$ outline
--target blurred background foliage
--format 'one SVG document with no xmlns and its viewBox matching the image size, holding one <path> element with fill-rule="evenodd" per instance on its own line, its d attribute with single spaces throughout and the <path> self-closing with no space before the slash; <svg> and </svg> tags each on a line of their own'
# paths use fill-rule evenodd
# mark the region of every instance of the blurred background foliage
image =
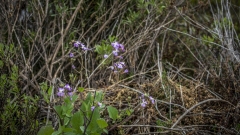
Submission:
<svg viewBox="0 0 240 135">
<path fill-rule="evenodd" d="M 234 129 L 233 131 L 218 129 L 209 129 L 202 127 L 203 131 L 208 130 L 217 133 L 239 133 L 239 97 L 239 64 L 240 60 L 239 33 L 239 12 L 240 0 L 185 0 L 181 2 L 174 0 L 50 0 L 39 1 L 35 0 L 2 0 L 0 4 L 0 69 L 1 74 L 0 97 L 0 127 L 3 134 L 36 134 L 39 128 L 45 121 L 47 103 L 40 91 L 40 83 L 45 82 L 47 86 L 57 86 L 56 80 L 60 79 L 65 82 L 70 81 L 69 73 L 73 73 L 82 87 L 101 88 L 117 83 L 122 83 L 128 86 L 145 90 L 142 85 L 152 82 L 152 86 L 148 88 L 147 93 L 155 95 L 159 99 L 170 102 L 174 102 L 188 108 L 195 103 L 212 98 L 217 98 L 230 102 L 236 108 L 220 103 L 215 103 L 210 106 L 204 105 L 198 108 L 204 112 L 209 113 L 206 108 L 215 109 L 221 105 L 220 116 L 206 119 L 200 124 L 221 125 L 226 129 Z M 94 48 L 100 45 L 109 43 L 109 37 L 116 37 L 120 43 L 125 45 L 126 51 L 123 56 L 131 72 L 124 81 L 124 77 L 114 76 L 108 68 L 100 68 L 90 75 L 102 61 L 101 56 L 98 52 L 92 52 L 78 53 L 76 60 L 72 61 L 68 59 L 68 54 L 71 50 L 73 41 L 78 40 L 90 48 Z M 171 117 L 171 108 L 164 106 L 163 112 L 168 116 L 169 121 L 157 121 L 164 126 L 173 124 L 181 113 L 176 111 L 175 119 Z M 178 90 L 181 86 L 185 87 L 188 94 L 191 89 L 195 96 L 189 97 L 189 106 L 184 105 Z M 190 118 L 182 120 L 182 125 L 198 125 L 200 121 Z M 74 63 L 76 70 L 71 69 Z M 131 132 L 139 133 L 135 129 Z"/>
</svg>

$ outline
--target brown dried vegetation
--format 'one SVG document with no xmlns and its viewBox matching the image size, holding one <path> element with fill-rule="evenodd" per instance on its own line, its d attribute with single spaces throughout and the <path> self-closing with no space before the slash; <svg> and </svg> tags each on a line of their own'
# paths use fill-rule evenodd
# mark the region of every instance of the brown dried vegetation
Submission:
<svg viewBox="0 0 240 135">
<path fill-rule="evenodd" d="M 9 67 L 15 65 L 19 67 L 19 87 L 22 93 L 29 95 L 41 95 L 39 83 L 47 81 L 49 85 L 57 87 L 59 84 L 58 80 L 69 82 L 68 74 L 73 73 L 80 82 L 80 86 L 89 88 L 85 91 L 101 90 L 105 92 L 104 103 L 118 108 L 121 113 L 128 109 L 133 109 L 132 115 L 122 115 L 121 120 L 108 127 L 110 134 L 235 134 L 239 134 L 240 128 L 240 101 L 240 66 L 239 27 L 239 19 L 237 15 L 240 6 L 238 1 L 221 0 L 221 2 L 213 2 L 209 0 L 191 1 L 185 0 L 182 4 L 175 6 L 173 1 L 164 0 L 156 1 L 146 5 L 148 1 L 144 0 L 142 4 L 136 0 L 127 0 L 93 1 L 89 0 L 57 1 L 40 1 L 11 0 L 0 2 L 0 42 L 5 45 L 14 44 L 18 51 L 17 55 L 9 59 Z M 127 50 L 123 55 L 130 71 L 129 75 L 119 76 L 115 75 L 105 68 L 96 69 L 100 62 L 95 52 L 87 52 L 83 54 L 78 54 L 74 63 L 78 72 L 71 69 L 72 61 L 68 59 L 69 49 L 72 41 L 77 40 L 84 42 L 88 47 L 93 48 L 103 40 L 107 40 L 108 36 L 116 36 L 120 42 L 124 44 Z M 139 96 L 143 94 L 148 94 L 157 100 L 155 105 L 150 104 L 145 108 L 141 108 Z M 47 115 L 47 105 L 41 102 L 36 118 L 40 123 Z M 52 104 L 57 100 L 51 99 Z M 3 69 L 1 73 L 7 72 Z M 79 96 L 83 98 L 84 94 Z"/>
</svg>

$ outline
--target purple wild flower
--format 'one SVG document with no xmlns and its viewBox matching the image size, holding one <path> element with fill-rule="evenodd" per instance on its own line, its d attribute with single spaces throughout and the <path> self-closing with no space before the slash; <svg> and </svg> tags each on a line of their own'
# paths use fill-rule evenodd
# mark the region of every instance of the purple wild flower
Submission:
<svg viewBox="0 0 240 135">
<path fill-rule="evenodd" d="M 73 92 L 68 92 L 68 96 L 69 94 L 71 101 L 72 99 Z"/>
<path fill-rule="evenodd" d="M 92 106 L 91 109 L 92 112 L 95 108 L 95 106 Z"/>
<path fill-rule="evenodd" d="M 118 42 L 114 42 L 110 44 L 117 50 L 119 49 L 119 43 Z"/>
<path fill-rule="evenodd" d="M 145 103 L 141 103 L 141 105 L 144 109 L 146 106 L 146 104 Z"/>
<path fill-rule="evenodd" d="M 124 67 L 126 67 L 125 62 L 119 62 L 119 64 L 120 64 Z"/>
<path fill-rule="evenodd" d="M 101 107 L 102 107 L 102 103 L 98 102 L 98 106 Z"/>
<path fill-rule="evenodd" d="M 110 68 L 112 70 L 114 70 L 114 66 L 109 66 L 111 67 L 107 67 Z"/>
<path fill-rule="evenodd" d="M 104 53 L 104 57 L 105 59 L 109 57 L 109 55 L 105 54 Z"/>
<path fill-rule="evenodd" d="M 63 97 L 65 95 L 64 90 L 64 88 L 59 88 L 58 91 L 57 95 L 61 97 Z"/>
<path fill-rule="evenodd" d="M 80 42 L 81 47 L 85 47 L 85 45 L 84 44 Z"/>
<path fill-rule="evenodd" d="M 84 46 L 80 47 L 85 51 L 90 50 L 90 49 Z"/>
<path fill-rule="evenodd" d="M 146 107 L 147 103 L 144 98 L 143 100 L 142 98 L 142 102 L 141 105 L 144 109 Z"/>
<path fill-rule="evenodd" d="M 63 87 L 67 90 L 70 91 L 72 91 L 72 89 L 69 84 L 67 84 Z"/>
<path fill-rule="evenodd" d="M 117 62 L 119 63 L 115 63 L 115 66 L 120 69 L 122 69 L 125 65 L 125 63 L 123 62 Z"/>
<path fill-rule="evenodd" d="M 83 43 L 80 43 L 81 47 L 84 51 L 90 50 L 90 49 L 86 47 Z"/>
<path fill-rule="evenodd" d="M 71 96 L 73 95 L 73 92 L 68 92 L 68 95 Z"/>
<path fill-rule="evenodd" d="M 79 46 L 80 44 L 81 46 L 81 42 L 77 41 L 76 41 L 73 43 L 74 47 L 78 48 Z"/>
<path fill-rule="evenodd" d="M 89 48 L 85 47 L 86 46 L 82 43 L 78 41 L 75 41 L 73 45 L 74 45 L 74 47 L 78 48 L 80 46 L 84 51 L 89 50 L 91 50 Z"/>
<path fill-rule="evenodd" d="M 114 50 L 120 50 L 125 51 L 124 47 L 125 46 L 117 42 L 113 42 L 113 43 L 110 44 L 116 49 Z"/>
<path fill-rule="evenodd" d="M 121 56 L 117 56 L 117 58 L 122 59 L 124 58 Z"/>
<path fill-rule="evenodd" d="M 72 67 L 72 69 L 75 69 L 76 68 L 73 64 Z"/>
<path fill-rule="evenodd" d="M 71 52 L 69 55 L 70 58 L 73 58 L 74 56 L 73 52 L 72 54 Z"/>
<path fill-rule="evenodd" d="M 125 50 L 123 45 L 121 44 L 119 44 L 119 49 L 123 51 L 124 53 Z"/>
<path fill-rule="evenodd" d="M 140 99 L 145 99 L 143 98 L 145 97 L 143 93 L 140 97 Z"/>
<path fill-rule="evenodd" d="M 150 99 L 152 104 L 155 104 L 155 99 L 150 96 L 149 99 Z"/>
<path fill-rule="evenodd" d="M 118 52 L 119 52 L 117 49 L 112 52 L 114 56 L 118 56 Z"/>
<path fill-rule="evenodd" d="M 123 67 L 123 65 L 118 63 L 117 66 L 117 68 L 122 69 Z"/>
<path fill-rule="evenodd" d="M 130 70 L 126 69 L 125 68 L 124 73 L 128 73 L 129 71 Z"/>
</svg>

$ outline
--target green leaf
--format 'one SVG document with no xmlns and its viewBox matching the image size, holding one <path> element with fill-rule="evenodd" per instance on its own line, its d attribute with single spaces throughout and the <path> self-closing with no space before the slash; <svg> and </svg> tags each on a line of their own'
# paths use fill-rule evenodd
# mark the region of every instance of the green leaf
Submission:
<svg viewBox="0 0 240 135">
<path fill-rule="evenodd" d="M 102 135 L 99 133 L 93 132 L 95 133 L 90 133 L 90 135 Z"/>
<path fill-rule="evenodd" d="M 84 90 L 84 88 L 82 87 L 78 87 L 78 91 L 81 92 L 85 91 Z"/>
<path fill-rule="evenodd" d="M 40 89 L 44 91 L 47 91 L 48 85 L 47 87 L 47 82 L 44 82 L 40 83 Z"/>
<path fill-rule="evenodd" d="M 63 118 L 62 113 L 62 109 L 60 105 L 56 105 L 58 106 L 54 106 L 54 108 L 57 113 L 61 119 Z"/>
<path fill-rule="evenodd" d="M 105 129 L 103 129 L 103 133 L 104 131 L 107 135 L 108 133 L 109 132 Z"/>
<path fill-rule="evenodd" d="M 102 128 L 102 129 L 107 127 L 108 125 L 106 121 L 104 119 L 100 118 L 101 119 L 97 119 L 97 123 L 100 128 Z"/>
<path fill-rule="evenodd" d="M 70 102 L 69 104 L 62 106 L 62 111 L 63 109 L 62 115 L 66 115 L 67 117 L 71 117 L 72 115 L 73 106 Z"/>
<path fill-rule="evenodd" d="M 96 45 L 95 51 L 99 54 L 100 54 L 100 50 L 101 46 L 100 45 Z"/>
<path fill-rule="evenodd" d="M 91 130 L 89 131 L 94 132 L 99 129 L 98 126 L 97 122 L 96 124 L 98 118 L 99 119 L 100 118 L 100 114 L 99 109 L 100 108 L 96 107 L 91 115 L 92 115 L 92 118 L 90 123 L 88 127 L 88 130 Z"/>
<path fill-rule="evenodd" d="M 84 132 L 85 126 L 80 126 L 81 131 Z"/>
<path fill-rule="evenodd" d="M 89 109 L 88 104 L 84 101 L 83 103 L 82 101 L 81 109 L 83 112 L 87 112 Z"/>
<path fill-rule="evenodd" d="M 65 131 L 64 135 L 67 133 L 65 132 L 74 132 L 74 129 L 72 128 L 64 128 L 63 131 L 64 133 Z"/>
<path fill-rule="evenodd" d="M 68 132 L 64 133 L 64 135 L 78 135 L 75 133 L 71 132 Z"/>
<path fill-rule="evenodd" d="M 71 119 L 71 124 L 73 128 L 77 130 L 77 132 L 83 133 L 79 131 L 82 131 L 80 129 L 80 125 L 81 127 L 84 123 L 84 117 L 82 112 L 81 111 L 77 111 L 79 112 L 74 113 L 73 117 Z"/>
<path fill-rule="evenodd" d="M 62 133 L 62 131 L 56 131 L 51 134 L 53 135 L 58 135 Z"/>
<path fill-rule="evenodd" d="M 41 127 L 37 134 L 38 135 L 51 135 L 54 131 L 52 125 L 49 125 Z"/>
<path fill-rule="evenodd" d="M 96 93 L 96 98 L 94 99 L 98 102 L 101 102 L 103 96 L 103 92 L 101 91 L 100 91 Z"/>
<path fill-rule="evenodd" d="M 131 109 L 128 109 L 127 108 L 126 113 L 129 117 L 132 113 L 134 111 Z"/>
<path fill-rule="evenodd" d="M 86 103 L 91 102 L 92 102 L 92 96 L 90 92 L 89 92 L 85 100 Z"/>
<path fill-rule="evenodd" d="M 45 102 L 49 103 L 48 95 L 43 91 L 39 92 L 42 94 Z"/>
<path fill-rule="evenodd" d="M 75 95 L 72 95 L 71 99 L 72 97 L 72 102 L 74 103 L 78 97 L 78 96 L 74 94 Z"/>
<path fill-rule="evenodd" d="M 48 94 L 49 96 L 53 93 L 52 92 L 53 87 L 51 85 L 48 90 Z"/>
<path fill-rule="evenodd" d="M 115 107 L 109 106 L 107 108 L 109 115 L 109 117 L 115 121 L 118 117 L 118 111 Z"/>
<path fill-rule="evenodd" d="M 64 117 L 64 125 L 68 125 L 68 124 L 70 120 L 68 117 Z"/>
<path fill-rule="evenodd" d="M 71 100 L 70 97 L 66 97 L 65 99 L 64 97 L 64 101 L 67 105 L 70 104 L 71 104 Z"/>
</svg>

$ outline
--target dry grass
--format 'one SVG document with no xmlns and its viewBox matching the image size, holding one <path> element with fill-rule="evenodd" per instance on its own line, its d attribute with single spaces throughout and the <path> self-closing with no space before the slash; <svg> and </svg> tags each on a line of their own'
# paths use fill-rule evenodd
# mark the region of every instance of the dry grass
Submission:
<svg viewBox="0 0 240 135">
<path fill-rule="evenodd" d="M 14 44 L 19 51 L 16 57 L 10 59 L 10 65 L 18 65 L 19 71 L 21 92 L 30 95 L 40 95 L 39 83 L 46 82 L 55 88 L 62 82 L 69 82 L 69 73 L 73 73 L 80 82 L 74 81 L 73 85 L 85 87 L 86 91 L 97 90 L 103 90 L 105 94 L 104 103 L 118 108 L 121 113 L 128 109 L 135 110 L 130 116 L 123 115 L 120 120 L 109 127 L 110 134 L 235 134 L 239 134 L 239 92 L 239 67 L 240 57 L 239 53 L 238 24 L 239 18 L 231 13 L 238 12 L 239 5 L 235 5 L 227 0 L 222 0 L 217 3 L 204 0 L 197 3 L 186 1 L 180 6 L 176 7 L 173 3 L 167 0 L 157 1 L 143 7 L 139 6 L 136 1 L 123 1 L 119 0 L 109 1 L 71 1 L 56 4 L 56 1 L 20 1 L 13 0 L 8 3 L 0 2 L 0 23 L 0 41 L 6 45 Z M 77 52 L 75 61 L 69 60 L 68 55 L 71 49 L 73 39 L 84 42 L 89 48 L 93 48 L 103 40 L 105 40 L 110 36 L 116 36 L 119 42 L 125 45 L 126 51 L 123 55 L 131 74 L 123 76 L 114 75 L 111 71 L 105 68 L 97 68 L 101 61 L 97 58 L 98 54 L 92 51 L 86 52 Z M 141 108 L 139 96 L 143 94 L 148 94 L 157 100 L 157 104 Z M 47 104 L 39 109 L 50 119 L 51 108 Z M 25 10 L 28 6 L 28 17 L 20 21 L 21 11 Z M 50 98 L 51 103 L 55 101 L 56 88 Z M 76 70 L 71 69 L 72 64 L 76 65 Z M 166 6 L 160 12 L 159 8 L 162 6 Z M 139 13 L 135 19 L 134 13 Z M 57 6 L 62 7 L 57 10 Z M 68 10 L 63 10 L 66 6 Z"/>
</svg>

